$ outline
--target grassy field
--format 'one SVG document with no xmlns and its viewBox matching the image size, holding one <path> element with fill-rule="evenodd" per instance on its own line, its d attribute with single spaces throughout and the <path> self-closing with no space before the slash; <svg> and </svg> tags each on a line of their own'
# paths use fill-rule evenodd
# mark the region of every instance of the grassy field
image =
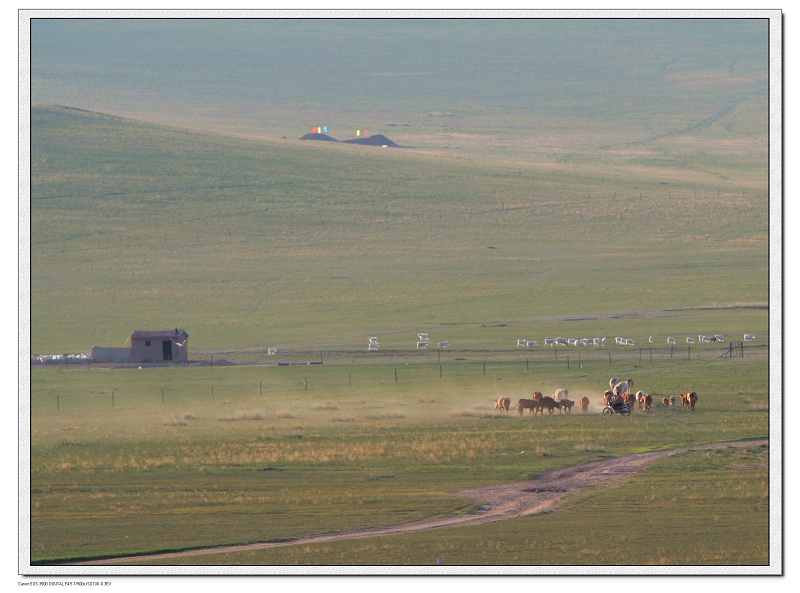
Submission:
<svg viewBox="0 0 800 593">
<path fill-rule="evenodd" d="M 701 394 L 696 413 L 654 407 L 649 415 L 637 411 L 629 418 L 601 416 L 599 394 L 609 372 L 602 368 L 567 371 L 558 363 L 540 364 L 532 374 L 521 364 L 494 362 L 485 376 L 481 365 L 464 363 L 439 379 L 437 365 L 417 363 L 401 367 L 397 381 L 386 365 L 324 365 L 313 367 L 248 367 L 122 370 L 48 369 L 34 371 L 32 399 L 31 554 L 35 562 L 283 539 L 301 535 L 396 524 L 433 515 L 468 511 L 472 502 L 454 494 L 458 489 L 530 478 L 543 470 L 633 452 L 683 445 L 767 436 L 769 410 L 764 359 L 668 361 L 635 369 L 638 384 L 654 386 L 654 395 L 674 393 L 689 384 Z M 664 462 L 632 482 L 619 485 L 605 529 L 596 526 L 582 539 L 542 564 L 561 564 L 559 558 L 627 564 L 642 537 L 642 522 L 671 520 L 691 534 L 698 548 L 711 550 L 721 533 L 732 539 L 728 550 L 696 558 L 696 565 L 738 563 L 737 548 L 755 524 L 767 529 L 766 450 L 755 448 L 756 461 L 738 468 L 740 453 L 690 455 L 718 486 L 701 496 L 681 463 Z M 410 555 L 406 536 L 396 542 L 383 539 L 353 561 L 351 544 L 327 546 L 324 564 L 424 563 L 426 555 L 447 546 L 449 563 L 481 564 L 519 563 L 500 546 L 496 555 L 483 556 L 486 529 L 422 535 L 425 547 Z M 586 393 L 593 402 L 589 413 L 544 417 L 508 417 L 494 409 L 493 397 L 505 393 L 515 399 L 565 384 L 575 399 Z M 696 513 L 723 516 L 724 529 L 698 529 L 691 515 L 681 514 L 682 498 L 673 488 L 666 505 L 659 504 L 663 481 L 684 483 Z M 314 546 L 306 550 L 243 554 L 231 563 L 315 564 Z M 531 522 L 540 538 L 558 537 L 561 521 L 549 515 L 488 527 L 488 532 L 524 531 Z M 617 532 L 634 538 L 607 559 L 600 554 L 615 512 L 636 513 L 639 507 L 643 518 L 617 524 Z M 596 522 L 600 508 L 589 514 L 571 512 L 588 493 L 556 514 L 578 530 Z M 640 564 L 686 564 L 686 556 L 653 550 Z M 759 565 L 766 562 L 767 540 L 761 536 L 755 544 Z M 205 562 L 228 564 L 228 557 L 204 557 Z M 729 526 L 732 512 L 742 512 L 747 517 Z M 636 505 L 644 482 L 650 497 Z M 526 547 L 510 535 L 506 545 Z M 718 509 L 721 496 L 732 510 Z"/>
<path fill-rule="evenodd" d="M 571 328 L 534 325 L 548 319 L 676 310 L 648 323 L 586 324 L 604 337 L 620 335 L 640 340 L 656 334 L 663 345 L 669 335 L 766 333 L 766 315 L 745 326 L 751 307 L 764 311 L 768 298 L 766 178 L 736 178 L 723 185 L 717 177 L 653 170 L 631 173 L 574 166 L 545 171 L 534 165 L 468 161 L 400 151 L 293 141 L 251 141 L 166 129 L 70 109 L 36 106 L 33 111 L 31 230 L 31 353 L 80 353 L 96 345 L 121 346 L 133 329 L 182 326 L 191 334 L 190 347 L 199 352 L 256 345 L 316 349 L 322 346 L 365 347 L 367 336 L 445 329 L 456 338 L 477 342 L 485 326 L 502 326 L 530 340 L 567 334 Z M 707 311 L 707 317 L 690 323 L 697 309 Z"/>
<path fill-rule="evenodd" d="M 618 488 L 580 493 L 554 513 L 471 527 L 385 538 L 297 546 L 266 551 L 241 552 L 186 558 L 187 565 L 264 566 L 350 566 L 364 559 L 377 566 L 427 567 L 440 562 L 446 566 L 504 567 L 537 567 L 566 570 L 593 567 L 654 567 L 662 569 L 679 566 L 689 571 L 702 567 L 767 565 L 770 554 L 763 544 L 768 538 L 765 519 L 768 512 L 767 447 L 754 447 L 745 451 L 724 450 L 719 452 L 685 455 L 662 463 Z M 158 566 L 166 563 L 159 560 L 139 563 Z"/>
<path fill-rule="evenodd" d="M 30 354 L 86 353 L 94 346 L 122 346 L 134 329 L 186 328 L 191 364 L 170 367 L 110 368 L 95 364 L 30 366 L 29 432 L 30 458 L 30 560 L 40 565 L 98 557 L 283 539 L 471 512 L 475 503 L 455 493 L 461 489 L 528 479 L 545 470 L 636 452 L 771 436 L 777 400 L 770 390 L 769 198 L 766 21 L 589 21 L 359 21 L 238 21 L 41 20 L 32 25 L 30 237 Z M 226 565 L 427 565 L 620 566 L 770 566 L 770 448 L 756 446 L 674 456 L 611 488 L 588 488 L 569 497 L 556 512 L 485 525 L 384 538 L 196 558 L 193 562 Z M 655 399 L 694 390 L 701 396 L 696 413 L 659 408 L 627 418 L 600 415 L 598 404 L 611 376 L 631 377 Z M 521 418 L 494 410 L 498 395 L 517 399 L 563 387 L 594 402 L 590 413 Z M 328 124 L 341 141 L 365 126 L 398 142 L 399 150 L 299 140 L 312 126 Z M 546 348 L 543 340 L 556 337 L 609 339 L 604 348 Z M 419 331 L 451 346 L 416 350 Z M 731 358 L 727 347 L 748 332 L 759 336 Z M 686 344 L 700 335 L 726 335 L 724 344 Z M 367 353 L 368 337 L 378 336 L 381 350 Z M 615 346 L 617 336 L 636 340 L 636 347 Z M 517 348 L 518 339 L 537 340 L 536 348 Z M 323 364 L 278 367 L 299 360 Z"/>
</svg>

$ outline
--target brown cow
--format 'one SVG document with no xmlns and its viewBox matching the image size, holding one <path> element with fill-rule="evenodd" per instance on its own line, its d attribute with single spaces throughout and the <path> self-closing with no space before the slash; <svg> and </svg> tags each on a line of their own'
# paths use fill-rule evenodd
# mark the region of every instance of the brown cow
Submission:
<svg viewBox="0 0 800 593">
<path fill-rule="evenodd" d="M 674 395 L 669 397 L 669 406 L 674 408 L 675 404 L 675 397 Z"/>
<path fill-rule="evenodd" d="M 584 396 L 580 398 L 578 402 L 584 414 L 585 413 L 587 412 L 589 407 L 589 402 L 590 404 L 588 397 Z"/>
<path fill-rule="evenodd" d="M 622 394 L 622 399 L 623 403 L 628 404 L 631 408 L 633 403 L 634 403 L 636 399 L 635 395 L 632 392 L 628 391 Z"/>
<path fill-rule="evenodd" d="M 542 393 L 537 391 L 535 391 L 532 396 L 532 399 L 536 401 L 537 401 L 543 397 Z"/>
<path fill-rule="evenodd" d="M 560 404 L 555 400 L 552 397 L 546 396 L 539 399 L 536 403 L 537 407 L 534 411 L 534 415 L 538 412 L 543 415 L 543 409 L 546 408 L 549 410 L 550 415 L 552 415 L 554 408 L 559 407 L 560 409 Z"/>
<path fill-rule="evenodd" d="M 665 408 L 669 408 L 670 407 L 670 403 L 669 398 L 665 397 L 662 399 L 662 403 Z"/>
<path fill-rule="evenodd" d="M 526 409 L 530 410 L 530 413 L 534 413 L 537 405 L 536 401 L 532 399 L 520 399 L 517 405 L 518 415 L 521 416 L 523 415 L 523 411 Z"/>
<path fill-rule="evenodd" d="M 610 390 L 606 390 L 603 395 L 603 399 L 604 405 L 608 406 L 611 403 L 613 395 L 611 391 Z"/>
<path fill-rule="evenodd" d="M 682 400 L 685 396 L 685 403 L 684 408 L 693 411 L 695 410 L 696 403 L 698 399 L 698 395 L 693 391 L 682 395 Z"/>
<path fill-rule="evenodd" d="M 567 399 L 563 399 L 559 401 L 560 405 L 560 409 L 564 409 L 566 414 L 570 414 L 571 410 L 574 405 L 574 401 Z"/>
<path fill-rule="evenodd" d="M 499 409 L 508 413 L 509 411 L 511 400 L 507 397 L 499 397 L 496 403 L 496 408 L 494 409 Z"/>
<path fill-rule="evenodd" d="M 648 394 L 643 394 L 640 400 L 641 406 L 644 412 L 649 413 L 650 408 L 652 404 L 652 397 Z"/>
</svg>

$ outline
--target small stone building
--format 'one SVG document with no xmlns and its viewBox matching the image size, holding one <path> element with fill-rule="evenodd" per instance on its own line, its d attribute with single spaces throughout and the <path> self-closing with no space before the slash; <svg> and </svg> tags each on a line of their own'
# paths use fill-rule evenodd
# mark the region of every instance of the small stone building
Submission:
<svg viewBox="0 0 800 593">
<path fill-rule="evenodd" d="M 188 361 L 188 334 L 182 329 L 175 328 L 174 330 L 161 330 L 153 331 L 135 330 L 130 337 L 130 343 L 131 361 L 135 363 L 140 362 L 172 362 L 183 363 Z"/>
<path fill-rule="evenodd" d="M 92 358 L 93 362 L 110 363 L 159 363 L 166 362 L 183 363 L 188 362 L 188 334 L 182 329 L 175 328 L 174 330 L 161 330 L 153 331 L 135 330 L 129 337 L 130 346 L 118 347 L 93 347 L 92 352 Z"/>
</svg>

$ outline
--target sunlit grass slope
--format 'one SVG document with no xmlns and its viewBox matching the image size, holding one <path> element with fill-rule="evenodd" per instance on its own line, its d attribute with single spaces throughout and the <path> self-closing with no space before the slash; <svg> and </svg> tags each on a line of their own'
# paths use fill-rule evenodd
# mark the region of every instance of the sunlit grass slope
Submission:
<svg viewBox="0 0 800 593">
<path fill-rule="evenodd" d="M 711 174 L 657 163 L 607 167 L 592 163 L 504 163 L 437 156 L 413 151 L 285 140 L 256 141 L 156 126 L 74 109 L 35 105 L 32 111 L 31 261 L 32 353 L 87 351 L 92 345 L 120 345 L 133 329 L 185 326 L 196 350 L 264 344 L 328 342 L 336 346 L 364 343 L 365 336 L 443 326 L 466 328 L 495 324 L 524 330 L 524 322 L 556 316 L 585 316 L 656 309 L 766 305 L 768 284 L 766 180 Z"/>
</svg>

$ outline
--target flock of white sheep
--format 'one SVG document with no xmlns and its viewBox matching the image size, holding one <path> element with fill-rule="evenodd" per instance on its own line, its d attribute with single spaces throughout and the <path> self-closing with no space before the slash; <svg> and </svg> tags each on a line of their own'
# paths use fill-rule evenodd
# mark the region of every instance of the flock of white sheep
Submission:
<svg viewBox="0 0 800 593">
<path fill-rule="evenodd" d="M 558 338 L 548 338 L 544 340 L 545 345 L 554 347 L 561 346 L 606 346 L 608 342 L 608 338 L 581 338 L 583 339 L 556 337 Z M 718 334 L 713 336 L 701 335 L 698 336 L 698 341 L 704 343 L 725 342 L 725 335 Z M 616 345 L 623 346 L 635 346 L 636 342 L 632 339 L 618 336 L 615 340 Z M 523 339 L 517 339 L 517 346 L 529 348 L 538 346 L 538 342 L 533 340 Z M 756 338 L 755 334 L 744 334 L 743 341 L 754 341 Z M 677 343 L 677 339 L 673 337 L 667 337 L 667 343 L 673 345 Z M 686 336 L 686 343 L 691 344 L 695 343 L 695 339 L 690 336 Z M 648 337 L 648 344 L 654 344 L 656 340 L 653 335 Z"/>
</svg>

